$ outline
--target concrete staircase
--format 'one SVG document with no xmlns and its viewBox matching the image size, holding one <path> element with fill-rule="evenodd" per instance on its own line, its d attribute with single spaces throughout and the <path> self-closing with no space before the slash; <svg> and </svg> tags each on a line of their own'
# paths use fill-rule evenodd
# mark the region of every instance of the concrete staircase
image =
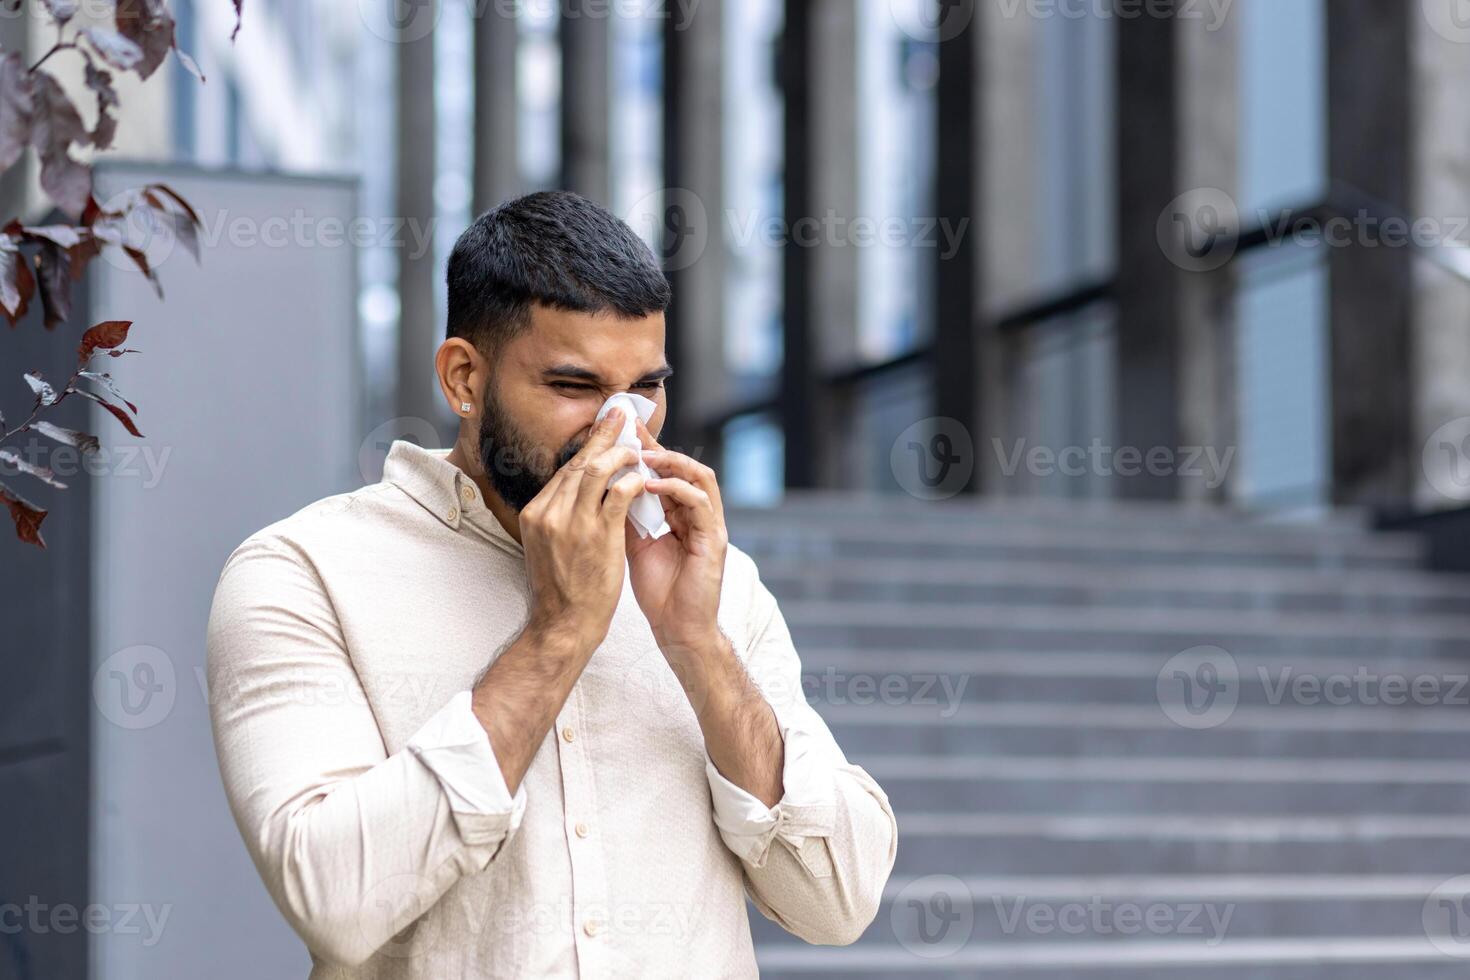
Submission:
<svg viewBox="0 0 1470 980">
<path fill-rule="evenodd" d="M 1187 506 L 1016 502 L 922 504 L 905 498 L 806 495 L 771 510 L 731 510 L 731 538 L 755 558 L 797 638 L 812 699 L 849 755 L 881 781 L 898 815 L 901 846 L 882 910 L 866 934 L 850 948 L 809 947 L 751 911 L 764 977 L 1024 976 L 1030 978 L 1462 978 L 1470 975 L 1470 876 L 1470 810 L 1470 578 L 1423 572 L 1418 539 L 1369 533 L 1352 513 L 1309 524 L 1277 523 Z"/>
</svg>

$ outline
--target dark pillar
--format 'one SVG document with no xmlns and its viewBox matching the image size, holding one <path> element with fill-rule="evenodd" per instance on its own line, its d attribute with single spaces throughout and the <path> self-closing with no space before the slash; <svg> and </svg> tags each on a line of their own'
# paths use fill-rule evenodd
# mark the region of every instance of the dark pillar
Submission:
<svg viewBox="0 0 1470 980">
<path fill-rule="evenodd" d="M 1330 418 L 1332 498 L 1336 504 L 1400 504 L 1407 500 L 1419 451 L 1413 444 L 1410 350 L 1412 251 L 1407 248 L 1351 246 L 1330 249 Z M 1410 19 L 1420 17 L 1419 6 L 1360 0 L 1335 0 L 1326 5 L 1328 68 L 1328 161 L 1334 204 L 1350 212 L 1386 206 L 1393 214 L 1407 211 L 1411 201 Z"/>
<path fill-rule="evenodd" d="M 611 92 L 609 32 L 610 18 L 605 4 L 580 0 L 561 0 L 559 28 L 562 81 L 561 112 L 562 186 L 605 206 L 611 206 L 610 142 Z"/>
<path fill-rule="evenodd" d="M 7 170 L 0 177 L 0 225 L 7 223 L 14 217 L 19 217 L 25 201 L 26 188 L 30 186 L 33 152 L 27 151 Z M 27 65 L 32 63 L 36 58 L 29 49 L 28 36 L 32 5 L 22 5 L 17 11 L 0 14 L 0 50 L 19 53 Z"/>
<path fill-rule="evenodd" d="M 429 230 L 435 213 L 433 190 L 436 171 L 434 101 L 434 37 L 433 33 L 397 44 L 397 208 L 404 220 Z M 424 419 L 442 429 L 447 412 L 435 375 L 433 361 L 439 335 L 435 304 L 434 256 L 431 249 L 420 256 L 409 243 L 398 247 L 399 338 L 398 413 L 404 417 Z M 413 242 L 416 236 L 404 236 L 406 242 Z"/>
<path fill-rule="evenodd" d="M 514 7 L 502 11 L 498 5 L 490 4 L 476 15 L 474 21 L 474 64 L 475 68 L 473 212 L 476 216 L 504 201 L 518 195 L 521 190 L 517 153 L 517 21 Z"/>
<path fill-rule="evenodd" d="M 664 20 L 663 152 L 664 182 L 663 218 L 665 271 L 674 295 L 666 317 L 666 354 L 676 374 L 670 384 L 672 406 L 663 441 L 715 463 L 720 457 L 720 433 L 705 425 L 705 420 L 723 416 L 731 401 L 730 376 L 724 352 L 726 251 L 721 219 L 724 191 L 724 149 L 722 0 L 703 0 L 696 14 L 685 19 L 671 16 Z"/>
<path fill-rule="evenodd" d="M 787 488 L 810 488 L 816 486 L 818 469 L 816 455 L 818 377 L 812 339 L 811 299 L 814 249 L 796 245 L 789 234 L 783 248 L 783 359 L 779 391 L 780 413 L 784 436 L 784 478 Z M 784 217 L 788 229 L 813 211 L 811 94 L 813 90 L 810 52 L 813 41 L 811 0 L 786 0 L 784 28 L 780 54 L 780 82 L 784 98 Z"/>
<path fill-rule="evenodd" d="M 1179 144 L 1176 75 L 1177 44 L 1175 19 L 1172 15 L 1120 18 L 1117 23 L 1117 121 L 1118 237 L 1116 389 L 1117 444 L 1147 454 L 1153 447 L 1179 447 L 1179 271 L 1158 240 L 1157 221 L 1179 191 L 1177 148 Z M 1178 482 L 1172 475 L 1152 475 L 1144 468 L 1137 476 L 1117 477 L 1118 496 L 1137 498 L 1168 498 L 1177 494 Z"/>
<path fill-rule="evenodd" d="M 983 226 L 977 218 L 982 182 L 979 130 L 980 18 L 971 16 L 964 30 L 939 42 L 939 77 L 936 95 L 936 137 L 935 214 L 939 221 L 972 231 L 962 236 L 952 256 L 934 248 L 935 304 L 933 375 L 935 416 L 957 419 L 969 432 L 974 446 L 986 444 L 981 405 L 981 289 L 976 239 Z M 977 466 L 961 490 L 973 494 L 982 485 Z M 955 4 L 936 0 L 943 13 Z"/>
<path fill-rule="evenodd" d="M 74 453 L 31 431 L 8 440 L 4 446 L 38 465 L 67 466 L 66 490 L 55 489 L 0 463 L 0 483 L 49 513 L 41 529 L 47 550 L 17 540 L 8 510 L 0 509 L 0 617 L 6 679 L 0 690 L 0 833 L 6 853 L 0 864 L 0 892 L 7 902 L 24 902 L 29 895 L 53 909 L 68 904 L 82 911 L 90 901 L 93 857 L 92 729 L 98 710 L 93 698 L 93 570 L 98 562 L 93 527 L 93 479 Z M 39 371 L 55 384 L 75 369 L 74 344 L 89 316 L 85 280 L 73 286 L 74 315 L 54 332 L 43 330 L 40 303 L 35 300 L 17 328 L 0 327 L 0 363 L 8 366 L 0 396 L 0 409 L 13 427 L 29 415 L 34 401 L 18 376 L 22 368 Z M 88 947 L 85 934 L 18 926 L 0 939 L 0 977 L 88 977 Z M 88 401 L 71 397 L 41 417 L 62 427 L 98 432 Z"/>
</svg>

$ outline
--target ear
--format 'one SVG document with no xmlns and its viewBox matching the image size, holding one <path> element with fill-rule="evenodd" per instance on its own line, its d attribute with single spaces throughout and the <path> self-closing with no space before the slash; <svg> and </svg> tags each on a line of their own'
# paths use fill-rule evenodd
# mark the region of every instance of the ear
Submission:
<svg viewBox="0 0 1470 980">
<path fill-rule="evenodd" d="M 483 402 L 484 386 L 488 380 L 488 364 L 471 342 L 463 338 L 454 337 L 446 340 L 439 347 L 435 357 L 435 369 L 443 395 L 454 416 L 464 418 L 477 414 Z M 463 406 L 467 404 L 471 406 L 467 411 Z"/>
</svg>

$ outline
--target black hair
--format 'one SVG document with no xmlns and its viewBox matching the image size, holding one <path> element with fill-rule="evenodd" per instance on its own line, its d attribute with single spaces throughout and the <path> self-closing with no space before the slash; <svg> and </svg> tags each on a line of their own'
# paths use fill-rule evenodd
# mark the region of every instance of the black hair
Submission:
<svg viewBox="0 0 1470 980">
<path fill-rule="evenodd" d="M 481 214 L 458 238 L 447 264 L 447 336 L 466 338 L 487 354 L 528 328 L 533 303 L 575 312 L 610 313 L 626 318 L 640 318 L 668 309 L 671 288 L 652 252 L 625 222 L 590 200 L 569 191 L 546 191 L 515 198 Z"/>
</svg>

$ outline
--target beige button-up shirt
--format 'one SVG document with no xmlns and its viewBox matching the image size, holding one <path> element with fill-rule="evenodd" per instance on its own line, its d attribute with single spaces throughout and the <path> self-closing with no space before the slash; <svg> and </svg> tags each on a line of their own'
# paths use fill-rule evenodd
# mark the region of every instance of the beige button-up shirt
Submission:
<svg viewBox="0 0 1470 980">
<path fill-rule="evenodd" d="M 229 558 L 219 581 L 207 633 L 213 731 L 226 793 L 247 847 L 276 905 L 312 951 L 312 978 L 607 977 L 749 977 L 757 974 L 745 902 L 809 943 L 849 944 L 872 922 L 896 854 L 896 823 L 885 793 L 863 769 L 850 763 L 802 694 L 799 660 L 780 610 L 747 554 L 729 547 L 718 620 L 775 712 L 785 744 L 784 797 L 772 809 L 721 776 L 710 762 L 693 709 L 657 646 L 627 581 L 608 633 L 570 694 L 513 798 L 508 792 L 487 737 L 469 709 L 469 687 L 523 626 L 529 605 L 524 552 L 487 508 L 472 482 L 440 452 L 397 441 L 390 450 L 382 483 L 322 500 L 248 538 Z"/>
</svg>

